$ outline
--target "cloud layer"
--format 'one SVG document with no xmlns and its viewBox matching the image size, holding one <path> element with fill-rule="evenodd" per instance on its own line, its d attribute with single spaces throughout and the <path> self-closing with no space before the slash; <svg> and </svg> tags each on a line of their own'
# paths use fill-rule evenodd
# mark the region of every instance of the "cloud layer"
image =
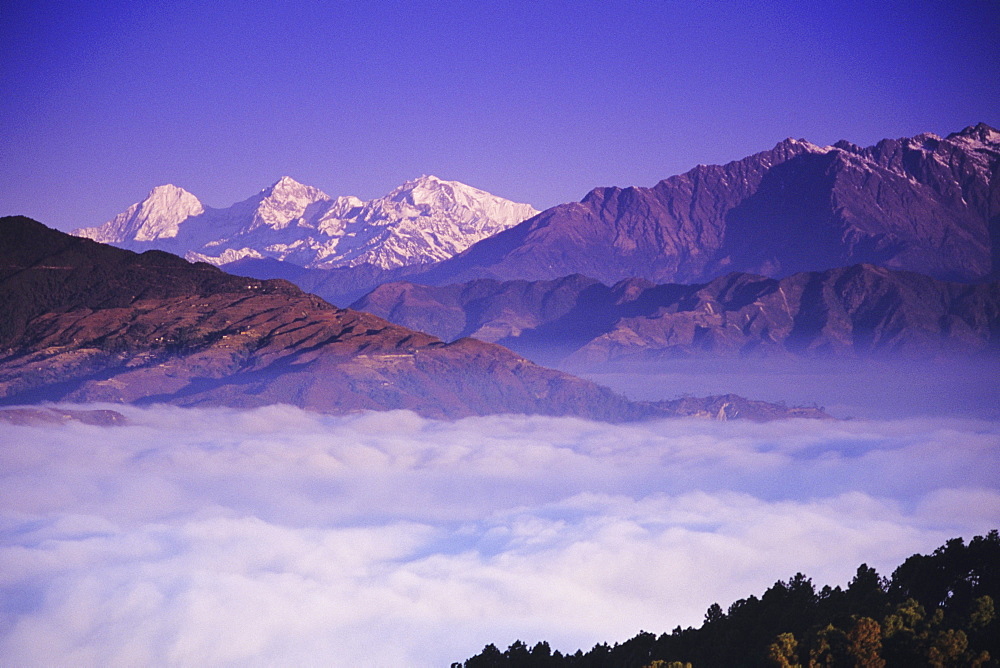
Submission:
<svg viewBox="0 0 1000 668">
<path fill-rule="evenodd" d="M 0 427 L 0 663 L 7 665 L 379 665 L 440 666 L 469 657 L 487 643 L 546 640 L 563 651 L 699 623 L 709 603 L 729 604 L 802 570 L 818 584 L 845 584 L 862 561 L 886 574 L 909 554 L 933 549 L 952 536 L 970 537 L 1000 525 L 1000 423 L 968 420 L 792 421 L 759 425 L 678 420 L 624 426 L 542 417 L 491 417 L 439 423 L 402 411 L 333 418 L 281 406 L 249 411 L 127 407 L 128 427 Z"/>
</svg>

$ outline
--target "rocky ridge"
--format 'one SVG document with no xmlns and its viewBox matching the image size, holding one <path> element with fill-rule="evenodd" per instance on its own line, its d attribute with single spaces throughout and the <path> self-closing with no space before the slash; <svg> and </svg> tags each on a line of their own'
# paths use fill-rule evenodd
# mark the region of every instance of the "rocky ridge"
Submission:
<svg viewBox="0 0 1000 668">
<path fill-rule="evenodd" d="M 81 410 L 42 406 L 27 406 L 23 407 L 0 409 L 0 423 L 4 423 L 17 426 L 31 426 L 78 423 L 94 426 L 122 426 L 128 424 L 128 419 L 119 412 L 105 409 Z"/>
<path fill-rule="evenodd" d="M 469 248 L 463 253 L 428 270 L 417 281 L 437 285 L 465 282 L 477 278 L 550 280 L 579 272 L 609 284 L 635 276 L 658 282 L 704 282 L 733 271 L 755 273 L 771 277 L 863 263 L 924 273 L 943 280 L 977 281 L 996 274 L 1000 240 L 1000 131 L 981 123 L 943 138 L 929 133 L 902 139 L 887 139 L 865 149 L 845 141 L 824 148 L 803 140 L 787 139 L 771 149 L 725 165 L 703 165 L 647 188 L 596 188 L 579 203 L 559 205 Z"/>
</svg>

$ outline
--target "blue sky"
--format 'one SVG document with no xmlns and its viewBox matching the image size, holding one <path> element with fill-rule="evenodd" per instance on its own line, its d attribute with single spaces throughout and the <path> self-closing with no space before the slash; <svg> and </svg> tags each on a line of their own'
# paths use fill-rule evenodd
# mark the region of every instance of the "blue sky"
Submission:
<svg viewBox="0 0 1000 668">
<path fill-rule="evenodd" d="M 540 208 L 579 199 L 595 185 L 648 185 L 698 164 L 725 162 L 769 147 L 790 135 L 826 145 L 842 138 L 861 144 L 928 131 L 943 135 L 980 121 L 1000 126 L 1000 2 L 771 3 L 642 1 L 500 2 L 234 3 L 5 0 L 0 25 L 0 214 L 25 214 L 62 229 L 101 223 L 165 182 L 185 187 L 211 206 L 229 206 L 287 174 L 334 195 L 379 196 L 405 180 L 427 173 L 464 182 Z"/>
</svg>

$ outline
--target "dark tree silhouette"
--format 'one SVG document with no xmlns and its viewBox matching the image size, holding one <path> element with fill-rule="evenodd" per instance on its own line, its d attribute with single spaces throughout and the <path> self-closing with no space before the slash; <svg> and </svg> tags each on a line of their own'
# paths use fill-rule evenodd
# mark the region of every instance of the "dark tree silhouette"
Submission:
<svg viewBox="0 0 1000 668">
<path fill-rule="evenodd" d="M 465 668 L 519 667 L 532 668 L 669 668 L 760 667 L 771 666 L 809 668 L 849 666 L 863 668 L 994 666 L 1000 658 L 1000 623 L 995 606 L 1000 597 L 1000 537 L 996 529 L 965 544 L 961 537 L 949 541 L 930 555 L 911 555 L 887 580 L 863 563 L 845 589 L 825 587 L 817 593 L 810 579 L 800 573 L 785 581 L 779 581 L 761 595 L 735 601 L 725 613 L 717 602 L 708 608 L 701 628 L 679 628 L 659 636 L 645 631 L 618 645 L 599 644 L 589 651 L 563 655 L 542 641 L 532 649 L 519 640 L 502 653 L 492 644 L 463 664 Z"/>
</svg>

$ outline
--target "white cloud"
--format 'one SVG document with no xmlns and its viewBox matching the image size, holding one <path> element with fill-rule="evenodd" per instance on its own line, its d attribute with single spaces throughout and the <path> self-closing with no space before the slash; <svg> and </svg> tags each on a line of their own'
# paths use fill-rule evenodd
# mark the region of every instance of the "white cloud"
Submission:
<svg viewBox="0 0 1000 668">
<path fill-rule="evenodd" d="M 331 665 L 444 665 L 469 657 L 485 644 L 546 639 L 563 651 L 699 622 L 708 605 L 760 593 L 776 580 L 803 571 L 819 584 L 845 584 L 862 561 L 886 573 L 913 552 L 931 550 L 949 537 L 980 534 L 1000 524 L 1000 424 L 979 421 L 793 422 L 751 424 L 674 421 L 616 426 L 571 419 L 506 416 L 438 422 L 399 412 L 332 418 L 281 406 L 252 411 L 125 408 L 132 425 L 108 429 L 75 424 L 52 427 L 0 427 L 0 663 L 20 665 L 257 665 L 323 663 Z"/>
</svg>

